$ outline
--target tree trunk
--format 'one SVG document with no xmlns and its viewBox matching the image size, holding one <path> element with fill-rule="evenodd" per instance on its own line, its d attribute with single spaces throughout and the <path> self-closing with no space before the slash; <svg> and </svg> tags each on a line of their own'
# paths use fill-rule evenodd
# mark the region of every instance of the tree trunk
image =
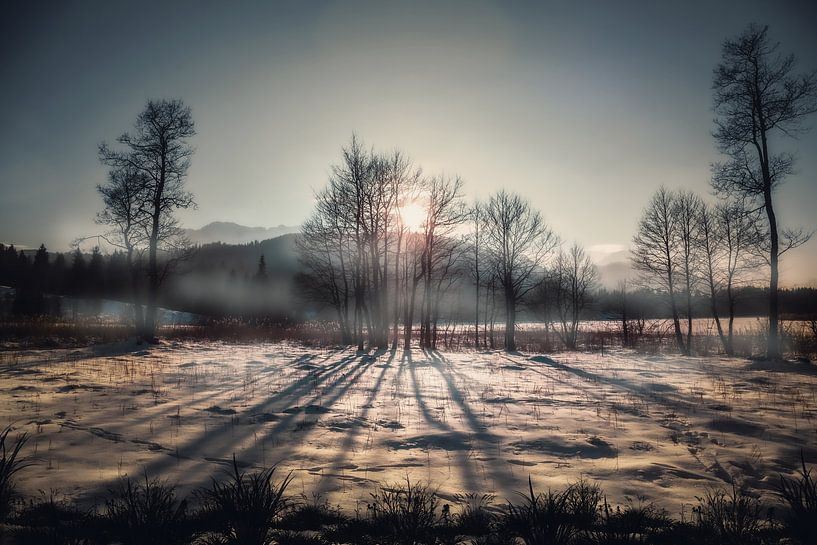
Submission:
<svg viewBox="0 0 817 545">
<path fill-rule="evenodd" d="M 157 330 L 157 312 L 159 281 L 158 263 L 157 258 L 160 205 L 157 202 L 153 220 L 152 231 L 149 244 L 148 280 L 149 280 L 147 300 L 144 323 L 144 329 L 143 336 L 149 342 L 155 342 Z"/>
<path fill-rule="evenodd" d="M 415 278 L 413 281 L 410 295 L 408 301 L 406 301 L 406 308 L 404 320 L 404 350 L 410 350 L 411 346 L 413 319 L 415 307 L 417 285 L 419 281 Z"/>
<path fill-rule="evenodd" d="M 676 342 L 679 349 L 684 355 L 689 355 L 688 349 L 684 340 L 680 325 L 680 320 L 675 298 L 674 290 L 670 289 L 669 293 L 671 305 Z"/>
<path fill-rule="evenodd" d="M 479 279 L 477 276 L 475 295 L 475 348 L 478 349 L 480 345 L 479 332 L 479 314 L 480 310 L 479 303 Z"/>
<path fill-rule="evenodd" d="M 506 298 L 506 313 L 505 336 L 505 350 L 509 352 L 516 351 L 515 336 L 515 304 L 514 295 L 506 291 L 505 300 Z"/>
<path fill-rule="evenodd" d="M 134 323 L 135 329 L 138 337 L 141 337 L 144 332 L 144 320 L 143 309 L 139 299 L 138 275 L 133 262 L 133 249 L 128 247 L 127 254 L 127 266 L 129 271 L 133 305 Z"/>
<path fill-rule="evenodd" d="M 710 295 L 711 303 L 711 310 L 716 326 L 719 338 L 725 351 L 728 355 L 729 351 L 729 344 L 724 334 L 723 329 L 717 310 L 717 302 L 715 290 L 711 287 Z"/>
<path fill-rule="evenodd" d="M 764 194 L 765 204 L 770 230 L 770 272 L 769 295 L 769 324 L 767 348 L 767 359 L 779 359 L 781 356 L 781 350 L 779 342 L 779 307 L 778 303 L 779 259 L 779 239 L 777 229 L 776 217 L 773 209 L 772 196 L 770 184 L 767 184 L 767 188 Z"/>
<path fill-rule="evenodd" d="M 726 351 L 729 356 L 734 355 L 734 328 L 735 306 L 735 299 L 732 291 L 731 280 L 730 283 L 727 287 L 727 293 L 729 310 L 728 325 L 727 344 Z"/>
<path fill-rule="evenodd" d="M 622 342 L 625 347 L 630 345 L 629 339 L 629 335 L 628 318 L 627 311 L 626 294 L 622 288 L 622 315 L 622 333 L 623 337 Z"/>
<path fill-rule="evenodd" d="M 717 310 L 717 298 L 711 253 L 709 244 L 707 241 L 707 261 L 708 281 L 710 292 L 710 299 L 712 316 L 716 324 L 718 334 L 725 352 L 729 354 L 729 344 L 724 334 L 723 329 Z"/>
</svg>

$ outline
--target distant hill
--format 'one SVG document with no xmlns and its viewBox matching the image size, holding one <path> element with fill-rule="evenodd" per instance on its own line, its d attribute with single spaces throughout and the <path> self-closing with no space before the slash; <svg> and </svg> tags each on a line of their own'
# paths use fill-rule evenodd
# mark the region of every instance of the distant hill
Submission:
<svg viewBox="0 0 817 545">
<path fill-rule="evenodd" d="M 300 228 L 296 226 L 280 225 L 276 227 L 250 227 L 231 222 L 212 222 L 198 229 L 184 229 L 185 234 L 193 244 L 201 245 L 219 242 L 226 244 L 243 244 L 271 239 L 284 235 L 298 232 Z"/>
<path fill-rule="evenodd" d="M 232 270 L 241 276 L 255 274 L 260 256 L 264 255 L 268 273 L 272 275 L 292 275 L 300 270 L 296 245 L 297 235 L 291 233 L 264 240 L 242 243 L 230 243 L 218 242 L 202 244 L 193 254 L 191 258 L 182 264 L 180 271 L 201 273 L 220 269 L 227 271 Z"/>
<path fill-rule="evenodd" d="M 618 288 L 620 283 L 625 280 L 632 284 L 637 275 L 628 261 L 615 261 L 598 265 L 599 277 L 599 284 L 603 287 L 610 290 Z"/>
<path fill-rule="evenodd" d="M 627 280 L 632 281 L 637 277 L 637 273 L 633 269 L 630 260 L 630 254 L 629 249 L 620 249 L 597 257 L 595 261 L 599 274 L 599 285 L 607 289 L 616 289 L 621 281 Z"/>
</svg>

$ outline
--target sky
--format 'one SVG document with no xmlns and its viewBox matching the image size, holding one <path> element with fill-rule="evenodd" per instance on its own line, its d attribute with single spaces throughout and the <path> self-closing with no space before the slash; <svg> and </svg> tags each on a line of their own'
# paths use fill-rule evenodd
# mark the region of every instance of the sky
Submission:
<svg viewBox="0 0 817 545">
<path fill-rule="evenodd" d="M 129 129 L 149 98 L 182 98 L 192 109 L 198 132 L 187 186 L 196 196 L 198 208 L 178 215 L 185 226 L 195 228 L 217 220 L 252 226 L 297 225 L 310 214 L 314 192 L 325 184 L 332 165 L 353 132 L 378 150 L 402 149 L 427 173 L 458 174 L 464 178 L 469 199 L 486 197 L 500 187 L 527 196 L 564 240 L 582 243 L 600 260 L 627 250 L 643 206 L 659 185 L 695 190 L 710 200 L 710 164 L 719 158 L 713 139 L 711 76 L 725 38 L 739 34 L 750 21 L 769 25 L 771 37 L 798 57 L 800 71 L 817 69 L 817 2 L 519 2 L 515 1 L 365 2 L 355 0 L 274 2 L 0 2 L 0 242 L 65 250 L 74 238 L 99 233 L 93 219 L 102 202 L 94 190 L 107 173 L 97 160 L 96 147 Z M 797 172 L 775 196 L 782 224 L 817 229 L 817 115 L 808 120 L 815 129 L 796 140 L 777 143 L 798 156 Z M 787 255 L 781 268 L 783 285 L 817 285 L 817 239 Z"/>
</svg>

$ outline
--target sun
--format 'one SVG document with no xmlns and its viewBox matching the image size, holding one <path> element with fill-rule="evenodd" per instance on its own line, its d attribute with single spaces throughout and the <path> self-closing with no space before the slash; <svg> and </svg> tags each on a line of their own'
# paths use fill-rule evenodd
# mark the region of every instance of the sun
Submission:
<svg viewBox="0 0 817 545">
<path fill-rule="evenodd" d="M 411 201 L 398 209 L 402 223 L 409 231 L 416 232 L 421 230 L 426 219 L 426 212 L 423 206 L 419 203 L 415 201 Z"/>
</svg>

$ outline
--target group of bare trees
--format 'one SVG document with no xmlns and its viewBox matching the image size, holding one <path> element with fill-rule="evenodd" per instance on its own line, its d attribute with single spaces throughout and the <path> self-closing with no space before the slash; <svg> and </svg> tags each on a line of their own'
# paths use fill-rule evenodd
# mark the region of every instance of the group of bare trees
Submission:
<svg viewBox="0 0 817 545">
<path fill-rule="evenodd" d="M 709 293 L 712 315 L 725 351 L 733 353 L 734 287 L 746 279 L 746 271 L 764 262 L 768 265 L 769 296 L 767 358 L 780 358 L 778 289 L 780 256 L 805 242 L 811 236 L 800 229 L 781 229 L 774 206 L 773 193 L 793 171 L 794 158 L 791 153 L 772 150 L 773 142 L 781 145 L 780 137 L 793 136 L 805 130 L 803 118 L 817 111 L 817 73 L 798 75 L 794 73 L 795 58 L 778 52 L 779 45 L 769 42 L 767 27 L 751 25 L 739 37 L 724 41 L 721 61 L 714 72 L 715 141 L 727 160 L 713 165 L 711 185 L 721 202 L 713 207 L 705 204 L 701 198 L 689 192 L 674 192 L 662 187 L 652 198 L 639 223 L 633 246 L 633 265 L 651 285 L 667 293 L 676 341 L 681 352 L 690 353 L 692 326 L 691 296 L 696 289 Z M 728 324 L 725 333 L 715 302 L 722 292 L 728 303 Z M 686 317 L 686 334 L 682 330 L 680 317 Z"/>
<path fill-rule="evenodd" d="M 316 195 L 316 206 L 312 215 L 303 225 L 299 243 L 307 287 L 315 296 L 334 307 L 344 343 L 357 343 L 362 349 L 366 334 L 371 346 L 386 347 L 390 328 L 400 308 L 390 307 L 390 292 L 396 292 L 401 275 L 409 274 L 406 269 L 408 247 L 416 244 L 401 221 L 398 211 L 403 200 L 419 187 L 420 173 L 402 153 L 377 154 L 364 148 L 358 138 L 353 136 L 349 145 L 343 148 L 341 163 L 333 167 L 328 185 Z M 415 268 L 411 273 L 414 287 L 421 279 Z"/>
<path fill-rule="evenodd" d="M 723 202 L 711 207 L 697 195 L 688 191 L 675 192 L 662 187 L 653 195 L 639 222 L 637 233 L 633 239 L 632 262 L 646 284 L 667 294 L 675 339 L 679 351 L 687 354 L 691 352 L 694 310 L 691 299 L 696 292 L 709 293 L 711 314 L 715 321 L 725 352 L 732 354 L 736 288 L 746 282 L 758 279 L 747 274 L 756 267 L 758 255 L 762 250 L 763 238 L 757 229 L 756 222 L 737 202 Z M 729 311 L 727 331 L 725 334 L 717 309 L 717 299 L 725 295 Z"/>
<path fill-rule="evenodd" d="M 342 162 L 334 166 L 327 186 L 316 195 L 316 207 L 311 217 L 304 224 L 299 242 L 302 261 L 307 273 L 304 280 L 312 295 L 333 307 L 344 342 L 364 347 L 411 346 L 413 335 L 418 334 L 420 348 L 436 349 L 440 321 L 445 311 L 446 294 L 454 287 L 461 291 L 469 284 L 473 290 L 474 345 L 494 345 L 493 328 L 498 316 L 504 317 L 504 348 L 514 350 L 518 308 L 547 276 L 546 264 L 553 255 L 559 241 L 537 210 L 521 197 L 501 190 L 474 206 L 465 205 L 462 180 L 458 176 L 425 175 L 399 152 L 384 154 L 365 149 L 355 135 L 342 151 Z M 400 211 L 411 204 L 423 210 L 423 219 L 416 225 L 408 225 Z M 580 297 L 585 299 L 591 280 L 585 277 Z"/>
<path fill-rule="evenodd" d="M 134 322 L 140 336 L 149 340 L 155 338 L 157 323 L 157 304 L 160 286 L 173 263 L 186 252 L 188 245 L 174 216 L 174 211 L 195 206 L 192 194 L 185 189 L 185 182 L 193 150 L 188 141 L 196 133 L 190 109 L 179 100 L 150 100 L 137 118 L 132 132 L 126 132 L 117 138 L 118 147 L 114 148 L 104 143 L 99 146 L 99 159 L 108 169 L 108 181 L 97 188 L 103 200 L 104 208 L 97 216 L 97 222 L 110 228 L 103 236 L 112 245 L 125 253 L 133 296 Z"/>
<path fill-rule="evenodd" d="M 492 345 L 497 314 L 504 316 L 504 347 L 514 351 L 517 309 L 523 304 L 533 302 L 567 347 L 576 347 L 579 323 L 598 277 L 596 268 L 580 246 L 561 251 L 556 236 L 527 201 L 503 190 L 469 208 L 463 204 L 460 178 L 425 177 L 398 153 L 391 156 L 366 152 L 354 137 L 327 188 L 319 194 L 316 212 L 303 229 L 302 250 L 315 290 L 336 308 L 344 339 L 363 345 L 364 329 L 372 346 L 386 346 L 390 322 L 395 346 L 401 321 L 404 347 L 409 347 L 418 307 L 420 346 L 435 348 L 441 301 L 452 284 L 470 281 L 473 290 L 474 345 Z M 775 190 L 792 171 L 793 155 L 771 150 L 773 135 L 792 135 L 804 129 L 802 119 L 817 110 L 817 75 L 794 75 L 794 57 L 779 55 L 778 46 L 769 42 L 766 28 L 751 25 L 740 37 L 724 42 L 722 62 L 716 67 L 713 86 L 716 117 L 714 136 L 727 161 L 713 165 L 712 188 L 722 200 L 711 205 L 692 192 L 658 189 L 645 209 L 633 241 L 633 264 L 646 284 L 667 294 L 675 341 L 681 352 L 691 353 L 695 294 L 705 294 L 725 353 L 734 353 L 734 323 L 737 287 L 758 277 L 752 274 L 764 260 L 769 266 L 769 324 L 767 357 L 779 357 L 778 263 L 781 255 L 809 239 L 801 230 L 780 229 L 772 201 Z M 427 214 L 421 228 L 411 232 L 401 221 L 399 209 L 408 199 L 422 202 Z M 718 315 L 720 298 L 726 298 L 727 316 Z"/>
<path fill-rule="evenodd" d="M 564 251 L 539 212 L 520 196 L 502 190 L 469 207 L 464 201 L 463 182 L 458 176 L 426 175 L 399 151 L 381 153 L 368 149 L 354 135 L 323 189 L 316 195 L 315 213 L 304 223 L 299 243 L 304 270 L 303 283 L 312 296 L 333 307 L 344 342 L 363 347 L 411 346 L 416 327 L 422 349 L 436 349 L 440 319 L 446 311 L 446 296 L 453 288 L 473 290 L 474 346 L 494 346 L 494 325 L 504 317 L 504 348 L 514 350 L 519 307 L 533 303 L 566 346 L 575 348 L 581 319 L 597 280 L 597 270 L 583 249 L 576 245 Z M 725 352 L 733 353 L 735 288 L 749 279 L 747 272 L 764 261 L 768 264 L 769 294 L 768 358 L 779 357 L 778 265 L 781 254 L 809 239 L 802 230 L 781 229 L 774 206 L 773 193 L 793 170 L 794 156 L 773 148 L 781 139 L 804 130 L 803 119 L 817 110 L 817 73 L 795 75 L 793 56 L 781 55 L 769 40 L 766 27 L 750 26 L 742 35 L 723 44 L 722 60 L 714 73 L 715 140 L 726 161 L 712 165 L 712 188 L 722 201 L 711 206 L 691 192 L 659 189 L 646 207 L 633 242 L 633 263 L 648 285 L 667 294 L 677 348 L 689 354 L 693 332 L 693 294 L 706 293 Z M 97 221 L 111 229 L 104 237 L 125 253 L 133 291 L 135 327 L 147 338 L 155 337 L 158 289 L 168 269 L 187 248 L 173 212 L 196 205 L 184 185 L 193 151 L 188 140 L 196 133 L 190 110 L 179 100 L 149 101 L 131 132 L 121 134 L 116 149 L 102 143 L 98 157 L 109 170 L 107 183 L 98 187 L 105 206 Z M 412 205 L 423 210 L 422 221 L 407 222 L 402 211 Z M 725 326 L 717 309 L 721 296 L 728 300 Z"/>
<path fill-rule="evenodd" d="M 316 206 L 312 215 L 303 225 L 299 244 L 302 262 L 306 270 L 305 284 L 315 297 L 331 305 L 335 310 L 343 341 L 363 348 L 366 341 L 372 347 L 386 348 L 390 343 L 396 347 L 401 335 L 405 347 L 410 345 L 419 312 L 420 346 L 435 349 L 441 302 L 444 294 L 462 273 L 463 238 L 455 231 L 468 217 L 462 194 L 462 181 L 459 177 L 425 176 L 401 152 L 379 153 L 366 149 L 357 137 L 353 136 L 348 146 L 342 148 L 342 161 L 334 166 L 327 186 L 316 195 Z M 426 218 L 418 225 L 407 225 L 400 211 L 410 201 L 423 202 Z"/>
</svg>

